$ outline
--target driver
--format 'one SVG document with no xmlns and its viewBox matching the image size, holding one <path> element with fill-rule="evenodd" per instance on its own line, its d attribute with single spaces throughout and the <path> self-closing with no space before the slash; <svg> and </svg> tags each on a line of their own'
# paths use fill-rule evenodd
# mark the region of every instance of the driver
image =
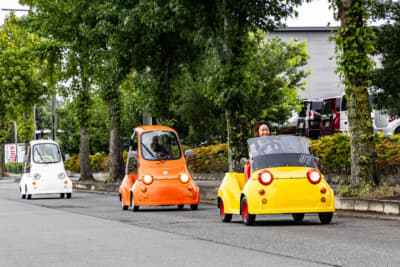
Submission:
<svg viewBox="0 0 400 267">
<path fill-rule="evenodd" d="M 153 136 L 152 140 L 152 144 L 151 142 L 150 147 L 154 152 L 159 153 L 166 155 L 168 155 L 168 150 L 163 146 L 158 143 L 158 136 Z"/>
<path fill-rule="evenodd" d="M 266 121 L 262 120 L 261 120 L 257 122 L 256 123 L 254 127 L 254 133 L 256 137 L 270 136 L 270 129 Z M 244 171 L 246 180 L 248 180 L 250 177 L 250 173 L 251 167 L 250 160 L 248 164 L 244 169 Z"/>
</svg>

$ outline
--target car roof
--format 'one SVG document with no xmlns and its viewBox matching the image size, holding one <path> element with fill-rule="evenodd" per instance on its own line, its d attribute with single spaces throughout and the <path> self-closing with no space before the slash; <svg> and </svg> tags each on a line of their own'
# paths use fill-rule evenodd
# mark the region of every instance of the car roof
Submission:
<svg viewBox="0 0 400 267">
<path fill-rule="evenodd" d="M 155 131 L 170 131 L 175 133 L 177 132 L 173 129 L 169 127 L 160 125 L 146 125 L 144 126 L 140 126 L 135 128 L 134 130 L 140 134 L 144 132 Z"/>
<path fill-rule="evenodd" d="M 38 140 L 32 140 L 29 142 L 31 146 L 36 144 L 51 143 L 58 145 L 58 143 L 53 140 L 49 139 L 42 139 Z"/>
</svg>

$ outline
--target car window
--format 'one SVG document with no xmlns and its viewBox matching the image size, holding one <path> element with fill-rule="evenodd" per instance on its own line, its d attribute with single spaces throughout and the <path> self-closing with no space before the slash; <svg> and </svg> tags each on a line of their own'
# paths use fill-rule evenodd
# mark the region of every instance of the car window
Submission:
<svg viewBox="0 0 400 267">
<path fill-rule="evenodd" d="M 318 101 L 320 102 L 312 102 L 312 107 L 310 108 L 314 111 L 321 112 L 322 104 L 322 102 Z"/>
<path fill-rule="evenodd" d="M 336 100 L 336 111 L 340 111 L 341 101 L 342 97 L 338 97 Z"/>
<path fill-rule="evenodd" d="M 60 153 L 57 145 L 49 143 L 44 143 L 42 144 L 37 144 L 33 146 L 33 161 L 37 163 L 55 163 L 60 161 L 61 159 Z"/>
<path fill-rule="evenodd" d="M 341 110 L 342 111 L 347 111 L 347 98 L 348 97 L 344 96 L 342 97 Z"/>
<path fill-rule="evenodd" d="M 335 100 L 333 99 L 328 99 L 330 100 L 325 100 L 324 103 L 322 113 L 324 115 L 328 115 L 333 113 L 335 105 Z"/>
<path fill-rule="evenodd" d="M 181 154 L 181 149 L 179 144 L 177 136 L 172 132 L 166 131 L 152 131 L 150 132 L 146 132 L 141 135 L 141 152 L 144 159 L 149 160 L 173 160 L 181 158 L 182 152 Z"/>
</svg>

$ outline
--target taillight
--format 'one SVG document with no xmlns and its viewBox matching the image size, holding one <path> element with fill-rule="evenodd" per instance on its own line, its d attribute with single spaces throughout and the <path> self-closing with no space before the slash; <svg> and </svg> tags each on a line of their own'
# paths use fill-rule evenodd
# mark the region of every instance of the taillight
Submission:
<svg viewBox="0 0 400 267">
<path fill-rule="evenodd" d="M 273 177 L 273 175 L 267 170 L 263 170 L 265 171 L 261 171 L 258 175 L 258 179 L 260 183 L 264 185 L 268 185 L 272 183 Z"/>
<path fill-rule="evenodd" d="M 315 119 L 313 117 L 313 111 L 311 110 L 309 110 L 308 116 L 310 120 L 311 120 Z"/>
<path fill-rule="evenodd" d="M 307 172 L 307 177 L 310 182 L 310 183 L 315 184 L 319 183 L 321 179 L 321 174 L 318 170 L 314 169 L 312 169 Z"/>
</svg>

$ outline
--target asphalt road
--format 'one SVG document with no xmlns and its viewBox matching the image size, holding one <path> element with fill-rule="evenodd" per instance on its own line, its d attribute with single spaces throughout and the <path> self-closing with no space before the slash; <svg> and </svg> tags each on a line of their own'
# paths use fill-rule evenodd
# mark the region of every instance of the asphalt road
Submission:
<svg viewBox="0 0 400 267">
<path fill-rule="evenodd" d="M 116 266 L 120 265 L 141 266 L 400 266 L 400 220 L 391 220 L 335 216 L 330 225 L 320 225 L 317 215 L 306 215 L 304 222 L 295 224 L 289 215 L 269 215 L 257 216 L 256 224 L 250 227 L 242 224 L 240 216 L 234 216 L 232 223 L 223 223 L 219 220 L 217 206 L 201 203 L 197 212 L 187 207 L 179 211 L 174 206 L 142 208 L 139 212 L 123 211 L 117 196 L 92 193 L 74 192 L 71 199 L 59 199 L 58 196 L 48 195 L 40 198 L 35 195 L 32 200 L 20 199 L 17 184 L 10 180 L 0 179 L 0 266 Z"/>
</svg>

